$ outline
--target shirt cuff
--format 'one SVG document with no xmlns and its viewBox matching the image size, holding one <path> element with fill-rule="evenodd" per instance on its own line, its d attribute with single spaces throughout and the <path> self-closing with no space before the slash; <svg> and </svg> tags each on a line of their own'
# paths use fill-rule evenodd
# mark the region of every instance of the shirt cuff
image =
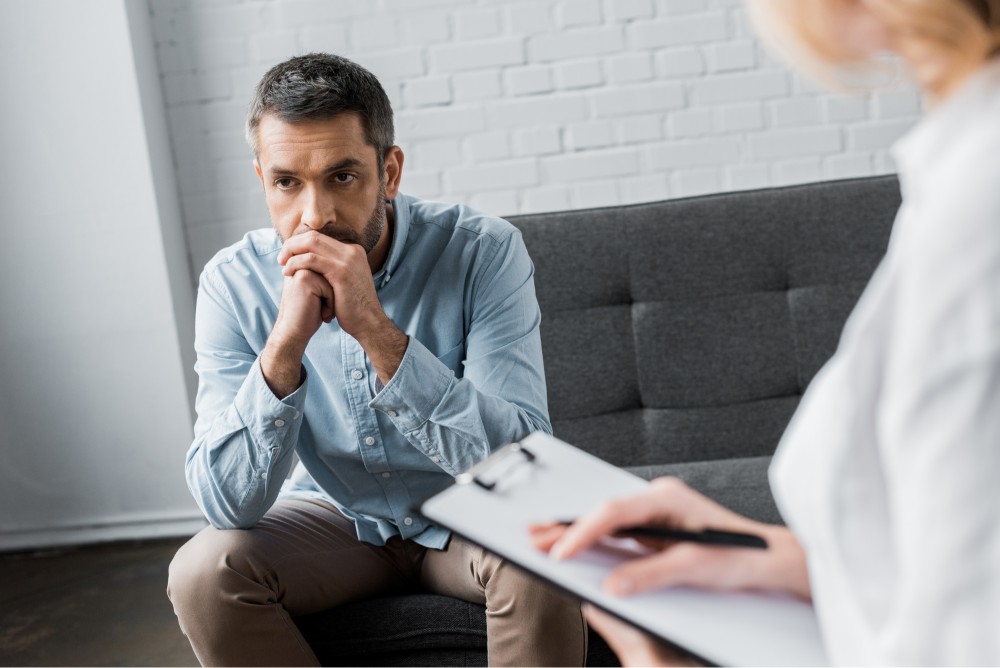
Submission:
<svg viewBox="0 0 1000 668">
<path fill-rule="evenodd" d="M 440 403 L 448 389 L 455 379 L 454 372 L 414 337 L 410 336 L 406 351 L 395 374 L 369 404 L 370 408 L 384 412 L 393 422 L 399 431 L 404 434 L 422 425 L 429 420 L 434 410 Z"/>
<path fill-rule="evenodd" d="M 235 398 L 234 405 L 237 413 L 246 428 L 264 442 L 270 443 L 271 447 L 280 446 L 290 432 L 297 427 L 302 418 L 308 381 L 307 374 L 303 368 L 302 383 L 295 391 L 283 399 L 278 399 L 267 384 L 262 372 L 259 357 L 252 365 L 246 380 Z"/>
</svg>

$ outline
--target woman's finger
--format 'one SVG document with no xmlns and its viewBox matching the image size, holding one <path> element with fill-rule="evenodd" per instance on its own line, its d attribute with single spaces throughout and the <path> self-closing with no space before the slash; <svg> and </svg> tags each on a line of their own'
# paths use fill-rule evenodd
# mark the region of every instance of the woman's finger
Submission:
<svg viewBox="0 0 1000 668">
<path fill-rule="evenodd" d="M 618 657 L 623 666 L 684 666 L 695 665 L 686 657 L 674 652 L 652 637 L 633 626 L 622 621 L 586 603 L 583 607 L 584 615 L 588 623 L 598 634 L 602 636 Z"/>
<path fill-rule="evenodd" d="M 558 523 L 550 523 L 541 525 L 530 525 L 528 528 L 532 542 L 536 549 L 547 552 L 551 549 L 552 545 L 566 532 L 568 526 Z"/>
<path fill-rule="evenodd" d="M 677 543 L 665 549 L 647 556 L 627 561 L 613 570 L 606 579 L 604 585 L 608 592 L 618 595 L 631 595 L 656 589 L 678 586 L 689 586 L 717 590 L 742 590 L 760 587 L 760 574 L 766 572 L 769 560 L 773 560 L 773 554 L 766 550 L 756 550 L 709 546 L 693 543 Z"/>
<path fill-rule="evenodd" d="M 604 537 L 612 534 L 617 530 L 625 527 L 642 525 L 672 523 L 680 527 L 679 514 L 674 511 L 669 498 L 670 492 L 658 487 L 651 487 L 639 494 L 632 496 L 605 502 L 592 512 L 580 518 L 569 527 L 564 535 L 552 548 L 550 554 L 557 559 L 570 557 L 591 546 Z"/>
<path fill-rule="evenodd" d="M 648 556 L 630 560 L 614 569 L 605 580 L 604 587 L 610 593 L 621 596 L 626 596 L 661 588 L 682 585 L 700 585 L 704 579 L 705 561 L 712 562 L 715 556 L 711 553 L 713 549 L 717 552 L 720 548 L 708 548 L 694 544 L 680 543 Z"/>
</svg>

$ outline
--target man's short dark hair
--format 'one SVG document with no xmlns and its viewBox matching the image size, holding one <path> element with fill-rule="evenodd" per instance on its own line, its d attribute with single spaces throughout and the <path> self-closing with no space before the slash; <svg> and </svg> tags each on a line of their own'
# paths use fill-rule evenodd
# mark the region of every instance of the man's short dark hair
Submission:
<svg viewBox="0 0 1000 668">
<path fill-rule="evenodd" d="M 381 173 L 384 156 L 394 143 L 393 113 L 387 95 L 376 77 L 369 71 L 349 60 L 332 54 L 312 53 L 291 58 L 271 68 L 262 78 L 257 86 L 249 107 L 246 123 L 246 137 L 255 157 L 259 150 L 257 131 L 261 118 L 270 113 L 287 123 L 315 120 L 326 120 L 343 113 L 357 113 L 362 123 L 367 143 L 375 147 Z"/>
</svg>

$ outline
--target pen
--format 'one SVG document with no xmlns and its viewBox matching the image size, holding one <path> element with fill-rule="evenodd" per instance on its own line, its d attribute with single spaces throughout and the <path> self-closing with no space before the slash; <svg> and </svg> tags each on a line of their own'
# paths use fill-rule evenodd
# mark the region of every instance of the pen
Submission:
<svg viewBox="0 0 1000 668">
<path fill-rule="evenodd" d="M 764 539 L 759 535 L 711 529 L 707 529 L 700 531 L 690 531 L 670 528 L 650 527 L 627 527 L 616 530 L 615 535 L 619 537 L 642 538 L 649 538 L 662 540 L 694 542 L 722 547 L 740 547 L 762 549 L 766 549 L 768 545 Z M 573 520 L 564 520 L 557 523 L 566 526 L 572 524 Z"/>
</svg>

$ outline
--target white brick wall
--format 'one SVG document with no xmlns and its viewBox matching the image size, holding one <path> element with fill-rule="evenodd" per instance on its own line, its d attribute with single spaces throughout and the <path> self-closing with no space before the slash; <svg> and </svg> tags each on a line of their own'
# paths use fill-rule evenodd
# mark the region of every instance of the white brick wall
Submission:
<svg viewBox="0 0 1000 668">
<path fill-rule="evenodd" d="M 886 148 L 911 126 L 921 109 L 920 98 L 907 86 L 849 98 L 825 92 L 791 72 L 763 49 L 751 33 L 741 2 L 733 0 L 149 0 L 194 272 L 220 247 L 238 238 L 245 230 L 270 224 L 242 135 L 243 116 L 253 86 L 268 67 L 292 55 L 323 49 L 357 60 L 380 76 L 397 113 L 397 140 L 407 154 L 402 189 L 418 196 L 470 204 L 500 215 L 608 205 L 889 172 L 895 169 Z"/>
</svg>

